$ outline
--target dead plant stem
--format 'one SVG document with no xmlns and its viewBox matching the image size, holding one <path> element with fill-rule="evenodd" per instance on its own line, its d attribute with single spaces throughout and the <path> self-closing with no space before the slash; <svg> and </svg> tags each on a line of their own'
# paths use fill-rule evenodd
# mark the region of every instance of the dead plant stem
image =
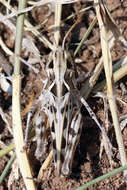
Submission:
<svg viewBox="0 0 127 190">
<path fill-rule="evenodd" d="M 101 7 L 98 0 L 94 0 L 94 3 L 99 5 L 97 7 L 96 5 L 96 10 L 98 22 L 99 23 L 100 33 L 101 43 L 103 60 L 104 64 L 104 68 L 106 77 L 107 91 L 107 93 L 109 104 L 112 117 L 117 141 L 119 149 L 120 157 L 122 165 L 123 167 L 127 162 L 126 154 L 125 152 L 125 148 L 123 142 L 121 131 L 117 114 L 117 109 L 115 95 L 114 93 L 112 84 L 113 80 L 112 65 L 112 61 L 109 47 L 108 43 L 107 32 L 107 27 L 109 27 L 105 25 L 108 23 L 104 23 L 104 22 L 106 15 L 104 11 L 103 12 L 103 7 Z M 127 172 L 125 169 L 124 173 L 125 177 L 127 176 Z"/>
<path fill-rule="evenodd" d="M 36 190 L 36 188 L 32 179 L 32 174 L 28 159 L 26 152 L 26 150 L 23 150 L 24 144 L 24 139 L 23 134 L 21 117 L 20 100 L 21 81 L 20 71 L 21 63 L 19 57 L 21 53 L 21 48 L 22 38 L 24 23 L 24 14 L 20 14 L 22 15 L 18 15 L 17 19 L 16 30 L 15 48 L 14 65 L 13 85 L 12 104 L 12 115 L 13 127 L 13 131 L 15 147 L 16 155 L 21 173 L 23 177 L 27 190 Z M 19 3 L 18 10 L 20 10 L 26 7 L 26 0 L 20 0 Z"/>
</svg>

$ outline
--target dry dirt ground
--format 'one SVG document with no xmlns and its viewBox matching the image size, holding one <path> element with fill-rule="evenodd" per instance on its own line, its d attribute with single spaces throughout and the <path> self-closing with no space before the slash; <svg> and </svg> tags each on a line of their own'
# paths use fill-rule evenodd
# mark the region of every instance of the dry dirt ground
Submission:
<svg viewBox="0 0 127 190">
<path fill-rule="evenodd" d="M 111 166 L 108 159 L 105 151 L 103 150 L 101 158 L 99 156 L 102 139 L 101 133 L 95 123 L 89 115 L 84 107 L 82 107 L 83 123 L 83 127 L 80 141 L 75 154 L 72 169 L 70 177 L 57 178 L 52 160 L 44 173 L 42 178 L 38 183 L 38 190 L 74 190 L 81 185 L 112 170 L 113 168 L 121 166 L 118 149 L 116 141 L 110 112 L 107 103 L 108 120 L 108 124 L 105 123 L 106 118 L 104 110 L 104 104 L 103 99 L 94 96 L 95 94 L 91 93 L 87 101 L 99 119 L 102 126 L 109 126 L 106 130 L 109 138 L 113 147 L 113 161 L 116 163 Z M 82 61 L 78 63 L 78 73 L 83 73 L 92 72 L 101 57 L 101 49 L 98 25 L 97 23 L 91 34 L 84 44 L 76 57 L 82 60 Z M 95 9 L 91 8 L 90 10 L 62 23 L 61 32 L 61 41 L 71 26 L 78 20 L 77 24 L 69 35 L 66 41 L 67 47 L 73 54 L 76 47 L 82 38 L 88 27 L 95 16 Z M 35 73 L 26 65 L 22 64 L 22 74 L 23 78 L 22 82 L 21 103 L 22 110 L 24 110 L 29 103 L 39 96 L 40 91 L 42 88 L 42 84 Z M 106 2 L 113 18 L 121 30 L 124 37 L 127 41 L 127 0 L 119 1 L 121 0 L 107 0 Z M 121 173 L 113 177 L 103 181 L 89 188 L 89 190 L 126 190 L 127 188 L 122 173 Z M 127 75 L 114 85 L 117 96 L 124 102 L 124 104 L 117 100 L 118 112 L 119 117 L 123 115 L 127 114 Z M 15 161 L 13 167 L 15 170 L 10 169 L 8 174 L 1 185 L 0 190 L 7 190 L 9 185 L 11 190 L 17 190 L 24 189 L 24 184 L 21 175 L 18 176 L 15 171 L 17 167 Z M 43 162 L 47 157 L 51 149 L 51 139 L 49 134 L 49 141 L 47 151 L 43 159 L 37 160 L 34 155 L 36 146 L 36 142 L 30 139 L 28 152 L 35 179 Z M 49 8 L 46 6 L 42 6 L 32 10 L 32 11 L 27 14 L 27 19 L 35 26 L 42 22 L 46 19 L 50 12 Z M 0 49 L 0 67 L 2 67 L 2 72 L 7 74 L 7 76 L 12 74 L 13 70 L 13 56 L 7 55 L 1 46 Z M 73 13 L 86 7 L 92 4 L 92 1 L 81 0 L 77 3 L 63 6 L 62 16 L 62 20 Z M 7 26 L 0 22 L 0 35 L 7 47 L 14 51 L 14 36 L 11 30 Z M 7 115 L 8 120 L 11 127 L 11 95 L 5 92 L 1 88 L 0 93 L 0 106 Z M 124 56 L 127 52 L 120 41 L 116 40 L 111 50 L 112 59 L 114 64 Z M 41 56 L 47 55 L 50 53 L 50 49 L 41 42 L 29 31 L 25 31 L 23 36 L 26 36 L 33 41 L 40 52 Z M 13 142 L 13 137 L 9 132 L 4 122 L 1 117 L 0 124 L 0 140 L 7 145 Z M 40 28 L 40 32 L 53 42 L 53 30 L 48 28 L 54 23 L 54 14 L 52 13 L 49 17 L 47 22 Z M 10 155 L 0 158 L 0 172 L 1 174 L 10 156 Z M 127 128 L 125 127 L 122 132 L 125 146 L 127 150 Z M 21 56 L 27 61 L 29 57 L 29 52 L 24 49 Z M 2 3 L 0 6 L 0 13 L 5 14 L 6 10 Z M 27 114 L 23 114 L 23 125 L 25 130 Z M 41 67 L 39 63 L 34 64 L 34 66 L 39 69 L 42 76 Z M 104 77 L 104 70 L 102 73 L 97 82 L 98 84 Z M 10 4 L 14 7 L 17 7 L 17 1 L 13 0 Z M 15 24 L 17 19 L 13 18 L 10 20 Z M 11 176 L 12 178 L 12 184 L 8 185 Z M 13 177 L 14 173 L 17 178 Z"/>
</svg>

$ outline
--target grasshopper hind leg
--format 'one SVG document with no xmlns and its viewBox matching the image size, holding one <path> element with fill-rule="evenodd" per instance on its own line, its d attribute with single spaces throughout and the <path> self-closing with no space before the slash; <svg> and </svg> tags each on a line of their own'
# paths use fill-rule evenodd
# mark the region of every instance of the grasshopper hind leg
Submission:
<svg viewBox="0 0 127 190">
<path fill-rule="evenodd" d="M 69 129 L 68 140 L 66 148 L 66 150 L 64 162 L 62 168 L 62 174 L 65 175 L 69 175 L 71 171 L 73 158 L 78 144 L 80 137 L 82 126 L 82 117 L 80 112 L 77 112 L 77 113 L 73 119 L 72 123 L 71 124 Z"/>
<path fill-rule="evenodd" d="M 42 112 L 38 112 L 35 117 L 35 127 L 36 125 L 35 129 L 37 141 L 37 147 L 35 153 L 36 158 L 38 159 L 40 158 L 45 154 L 47 146 L 47 141 L 46 126 L 46 117 L 45 113 L 41 111 Z"/>
<path fill-rule="evenodd" d="M 75 92 L 72 93 L 70 103 L 72 108 L 70 110 L 71 114 L 68 113 L 70 118 L 67 129 L 65 127 L 65 131 L 64 133 L 66 140 L 65 154 L 64 161 L 62 165 L 62 174 L 66 176 L 70 174 L 71 172 L 72 164 L 74 156 L 77 146 L 78 145 L 81 133 L 82 127 L 83 122 L 82 122 L 81 105 L 79 102 L 77 97 L 76 96 Z M 77 94 L 77 91 L 76 92 Z"/>
</svg>

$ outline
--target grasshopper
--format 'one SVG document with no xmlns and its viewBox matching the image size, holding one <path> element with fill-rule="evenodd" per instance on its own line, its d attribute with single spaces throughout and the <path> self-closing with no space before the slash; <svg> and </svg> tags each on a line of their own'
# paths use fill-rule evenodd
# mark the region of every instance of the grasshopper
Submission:
<svg viewBox="0 0 127 190">
<path fill-rule="evenodd" d="M 49 122 L 52 139 L 53 153 L 54 162 L 58 177 L 60 174 L 65 175 L 69 175 L 71 170 L 74 154 L 80 137 L 82 126 L 82 116 L 80 112 L 81 106 L 78 96 L 78 91 L 76 83 L 75 74 L 73 67 L 68 61 L 68 53 L 59 46 L 56 51 L 52 52 L 52 64 L 49 62 L 46 67 L 46 72 L 47 78 L 44 85 L 42 92 L 39 98 L 39 102 L 43 116 L 37 111 L 35 121 L 37 137 L 37 144 L 36 157 L 40 157 L 44 152 L 46 144 L 45 132 L 46 128 L 44 124 L 44 120 L 43 115 L 47 115 Z"/>
<path fill-rule="evenodd" d="M 63 48 L 59 47 L 52 53 L 52 64 L 49 62 L 46 66 L 46 74 L 47 78 L 44 84 L 44 87 L 39 99 L 41 110 L 44 114 L 37 113 L 35 121 L 37 137 L 37 145 L 36 156 L 40 157 L 44 152 L 46 144 L 46 135 L 45 131 L 46 129 L 43 115 L 47 115 L 45 116 L 48 117 L 52 139 L 53 153 L 55 167 L 58 175 L 62 174 L 63 175 L 69 175 L 70 171 L 71 171 L 72 163 L 75 151 L 80 137 L 82 126 L 81 103 L 85 106 L 91 116 L 95 121 L 106 138 L 108 139 L 104 131 L 97 120 L 95 115 L 89 107 L 86 101 L 80 95 L 80 93 L 77 87 L 77 82 L 74 69 L 74 65 L 71 63 L 68 64 L 68 54 Z M 107 15 L 107 20 L 104 20 L 104 23 L 106 23 L 112 32 L 118 36 L 120 35 L 119 31 L 111 17 L 103 1 L 101 1 L 102 5 L 100 5 L 100 9 L 102 16 Z M 115 30 L 111 27 L 114 26 Z"/>
</svg>

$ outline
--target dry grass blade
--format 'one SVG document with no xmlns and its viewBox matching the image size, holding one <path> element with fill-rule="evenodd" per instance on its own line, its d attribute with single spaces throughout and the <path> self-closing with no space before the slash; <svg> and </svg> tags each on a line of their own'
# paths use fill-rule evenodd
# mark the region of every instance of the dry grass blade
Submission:
<svg viewBox="0 0 127 190">
<path fill-rule="evenodd" d="M 12 22 L 7 19 L 5 21 L 5 16 L 0 13 L 0 22 L 1 22 L 9 27 L 13 32 L 14 34 L 16 31 L 15 25 L 11 23 Z M 0 1 L 1 3 L 1 0 Z"/>
<path fill-rule="evenodd" d="M 99 23 L 101 42 L 102 51 L 104 66 L 106 78 L 107 86 L 107 91 L 109 104 L 112 116 L 115 132 L 118 145 L 120 154 L 120 158 L 121 160 L 122 166 L 126 164 L 127 162 L 126 155 L 121 132 L 118 118 L 117 113 L 117 108 L 116 104 L 115 95 L 113 91 L 112 81 L 113 83 L 112 63 L 111 56 L 108 44 L 107 33 L 109 27 L 106 25 L 109 24 L 105 22 L 105 17 L 107 16 L 105 13 L 104 9 L 103 4 L 98 4 L 99 2 L 98 0 L 94 0 L 94 3 L 99 5 L 96 6 L 96 8 L 97 18 Z M 127 172 L 127 171 L 124 171 L 124 174 L 126 178 Z"/>
<path fill-rule="evenodd" d="M 25 26 L 32 29 L 31 32 L 43 43 L 44 43 L 45 46 L 51 48 L 49 49 L 54 50 L 55 49 L 51 42 L 50 42 L 42 35 L 40 33 L 36 28 L 36 26 L 34 29 L 33 25 L 28 21 L 26 19 L 24 23 L 25 25 Z"/>
<path fill-rule="evenodd" d="M 43 175 L 43 171 L 46 169 L 50 162 L 53 156 L 53 151 L 51 151 L 48 156 L 46 160 L 44 162 L 41 167 L 37 178 L 38 180 L 42 179 Z"/>
<path fill-rule="evenodd" d="M 121 79 L 125 76 L 127 75 L 127 56 L 125 57 L 119 61 L 114 65 L 116 67 L 113 67 L 113 70 L 117 70 L 113 73 L 113 78 L 115 83 Z M 105 84 L 105 80 L 103 80 L 103 81 L 96 85 L 92 91 L 93 92 L 95 93 L 102 90 L 104 88 Z"/>
<path fill-rule="evenodd" d="M 101 1 L 102 5 L 101 7 L 105 13 L 105 16 L 102 18 L 104 19 L 108 30 L 112 31 L 113 34 L 115 38 L 119 38 L 121 35 L 121 33 L 118 27 L 112 17 L 105 4 L 105 1 L 103 0 Z"/>
<path fill-rule="evenodd" d="M 61 4 L 67 4 L 77 2 L 77 0 L 61 0 L 63 1 L 59 0 L 41 0 L 37 2 L 32 6 L 27 8 L 26 8 L 16 11 L 16 10 L 12 13 L 8 15 L 3 19 L 6 19 L 11 18 L 20 14 L 22 14 L 32 10 L 33 8 L 38 7 L 44 5 L 48 3 Z"/>
<path fill-rule="evenodd" d="M 21 65 L 19 57 L 21 52 L 21 47 L 22 37 L 24 22 L 24 16 L 23 14 L 19 16 L 18 15 L 16 27 L 17 28 L 16 32 L 15 51 L 15 61 L 14 66 L 13 85 L 12 106 L 12 111 L 13 129 L 14 140 L 15 146 L 16 154 L 18 161 L 19 167 L 25 183 L 27 190 L 32 189 L 30 190 L 35 190 L 36 188 L 32 179 L 32 174 L 27 155 L 25 150 L 23 150 L 24 144 L 24 140 L 22 128 L 21 114 L 20 105 L 20 98 L 21 82 L 20 69 L 20 65 Z M 23 0 L 19 2 L 19 6 L 18 8 L 19 10 L 25 7 L 26 6 L 26 2 L 27 1 Z"/>
<path fill-rule="evenodd" d="M 32 53 L 30 52 L 34 53 L 35 56 L 37 56 L 34 61 L 39 61 L 39 55 L 37 51 L 36 50 L 36 46 L 32 46 L 32 42 L 30 43 L 29 44 L 30 41 L 26 39 L 26 43 L 27 42 L 26 44 L 23 39 L 24 44 L 23 42 L 22 44 L 25 49 L 25 46 L 30 53 Z M 31 62 L 33 62 L 29 60 L 27 61 L 24 59 L 20 57 L 19 56 L 20 61 L 26 65 L 31 69 L 37 74 L 39 73 L 39 70 L 37 69 L 33 66 L 32 66 Z M 1 47 L 7 55 L 11 55 L 12 56 L 13 55 L 14 57 L 14 54 L 6 45 L 0 37 L 0 45 Z"/>
<path fill-rule="evenodd" d="M 81 93 L 84 98 L 87 98 L 90 93 L 91 92 L 99 77 L 103 68 L 103 60 L 102 55 L 99 62 L 97 65 L 94 70 L 93 74 L 90 78 L 90 79 L 87 80 L 85 84 L 81 90 Z M 110 49 L 113 47 L 115 38 L 114 37 L 111 33 L 108 33 L 108 41 Z"/>
<path fill-rule="evenodd" d="M 2 48 L 7 54 L 8 55 L 13 55 L 13 52 L 8 48 L 7 47 L 3 41 L 1 37 L 0 38 L 0 45 Z"/>
<path fill-rule="evenodd" d="M 26 19 L 25 19 L 24 23 L 27 28 L 30 28 L 32 33 L 42 42 L 43 42 L 46 47 L 48 46 L 51 50 L 54 50 L 55 49 L 53 45 L 43 36 L 42 36 L 38 30 Z M 4 15 L 0 14 L 0 21 L 6 25 L 10 27 L 9 28 L 13 31 L 15 31 L 15 27 L 7 18 L 7 16 L 2 16 Z M 0 4 L 1 3 L 5 6 L 11 11 L 12 11 L 12 13 L 17 11 L 9 5 L 8 4 L 5 0 L 0 0 Z M 13 29 L 13 30 L 11 29 L 12 27 Z"/>
<path fill-rule="evenodd" d="M 125 63 L 120 69 L 116 71 L 113 77 L 115 82 L 119 80 L 123 77 L 127 75 L 127 56 L 123 59 L 123 63 L 124 61 Z"/>
<path fill-rule="evenodd" d="M 100 60 L 96 67 L 95 68 L 94 72 L 89 81 L 90 85 L 90 87 L 93 87 L 95 84 L 97 80 L 98 79 L 101 72 L 103 68 L 103 60 L 102 55 L 100 59 Z M 113 35 L 110 33 L 108 33 L 108 42 L 110 49 L 113 47 L 115 39 Z"/>
<path fill-rule="evenodd" d="M 12 135 L 12 129 L 11 129 L 8 121 L 5 114 L 0 106 L 0 115 L 3 120 L 6 124 L 8 130 Z"/>
</svg>

